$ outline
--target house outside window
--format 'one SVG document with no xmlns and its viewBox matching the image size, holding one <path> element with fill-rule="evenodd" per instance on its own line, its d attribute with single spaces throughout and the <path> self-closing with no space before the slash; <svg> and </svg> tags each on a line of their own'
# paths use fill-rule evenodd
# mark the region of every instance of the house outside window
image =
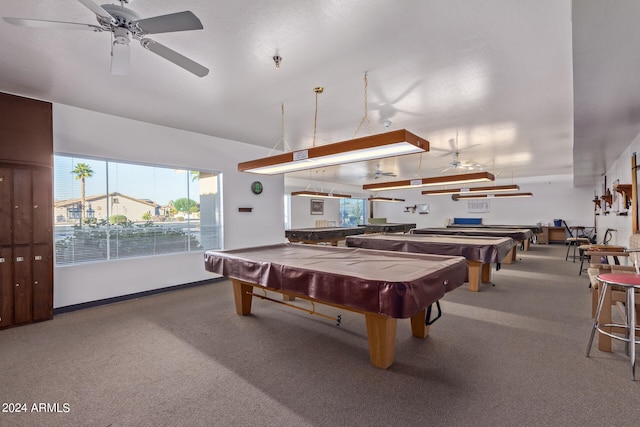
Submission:
<svg viewBox="0 0 640 427">
<path fill-rule="evenodd" d="M 152 166 L 60 155 L 54 155 L 54 189 L 55 195 L 54 210 L 56 266 L 65 265 L 182 252 L 201 251 L 221 248 L 222 238 L 220 183 L 221 173 L 213 171 L 183 170 L 165 166 Z"/>
</svg>

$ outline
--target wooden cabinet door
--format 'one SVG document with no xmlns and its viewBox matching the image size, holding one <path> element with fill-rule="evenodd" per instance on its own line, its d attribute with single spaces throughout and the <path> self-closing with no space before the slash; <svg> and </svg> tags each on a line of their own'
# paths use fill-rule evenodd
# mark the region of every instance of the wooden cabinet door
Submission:
<svg viewBox="0 0 640 427">
<path fill-rule="evenodd" d="M 30 322 L 32 319 L 33 283 L 31 253 L 31 246 L 13 246 L 13 253 L 14 277 L 14 319 L 16 324 Z"/>
<path fill-rule="evenodd" d="M 51 241 L 52 237 L 52 231 L 51 227 L 53 211 L 51 209 L 52 190 L 51 183 L 52 179 L 50 170 L 37 168 L 33 170 L 33 174 L 32 205 L 33 209 L 32 216 L 32 243 L 47 243 Z"/>
<path fill-rule="evenodd" d="M 51 319 L 53 316 L 53 298 L 52 261 L 51 249 L 48 244 L 38 244 L 32 246 L 33 295 L 33 321 Z"/>
<path fill-rule="evenodd" d="M 13 244 L 27 244 L 31 243 L 32 211 L 32 200 L 31 196 L 32 186 L 32 179 L 31 170 L 28 169 L 16 168 L 13 173 Z"/>
<path fill-rule="evenodd" d="M 1 167 L 0 170 L 0 245 L 11 245 L 11 234 L 12 212 L 13 207 L 11 203 L 12 177 L 12 170 L 9 168 Z"/>
<path fill-rule="evenodd" d="M 10 247 L 0 247 L 0 327 L 4 327 L 12 325 L 14 322 L 14 284 L 12 270 L 12 251 Z"/>
</svg>

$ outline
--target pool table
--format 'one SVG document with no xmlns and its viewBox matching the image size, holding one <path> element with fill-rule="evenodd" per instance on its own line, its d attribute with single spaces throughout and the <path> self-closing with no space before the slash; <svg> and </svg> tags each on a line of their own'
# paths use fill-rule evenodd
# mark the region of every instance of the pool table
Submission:
<svg viewBox="0 0 640 427">
<path fill-rule="evenodd" d="M 470 236 L 504 237 L 508 237 L 513 239 L 518 242 L 522 242 L 524 251 L 528 250 L 530 239 L 534 236 L 533 232 L 529 229 L 487 228 L 451 227 L 453 228 L 443 227 L 434 227 L 430 228 L 418 228 L 410 230 L 412 234 L 428 234 L 447 235 Z M 516 257 L 516 246 L 512 253 L 512 261 L 515 261 Z"/>
<path fill-rule="evenodd" d="M 412 229 L 416 227 L 416 223 L 381 223 L 379 224 L 366 224 L 365 226 L 367 234 L 376 233 L 408 233 Z"/>
<path fill-rule="evenodd" d="M 480 282 L 487 283 L 491 281 L 491 264 L 495 263 L 498 270 L 502 260 L 509 255 L 515 244 L 514 240 L 510 238 L 499 238 L 480 236 L 458 236 L 436 235 L 404 234 L 376 234 L 372 235 L 350 236 L 346 238 L 346 245 L 350 247 L 418 253 L 458 256 L 462 256 L 466 258 L 469 270 L 468 281 L 468 290 L 475 292 L 479 291 Z"/>
<path fill-rule="evenodd" d="M 371 364 L 386 370 L 393 362 L 397 319 L 411 318 L 412 335 L 423 339 L 429 332 L 427 310 L 447 293 L 463 284 L 467 275 L 467 264 L 464 257 L 406 253 L 352 248 L 283 243 L 275 245 L 223 251 L 207 251 L 204 256 L 205 270 L 229 278 L 233 286 L 236 312 L 241 315 L 250 315 L 254 288 L 271 291 L 363 314 L 365 318 Z"/>
<path fill-rule="evenodd" d="M 302 228 L 285 230 L 285 236 L 291 243 L 305 243 L 310 244 L 329 243 L 333 246 L 337 246 L 340 240 L 345 240 L 347 236 L 361 234 L 365 234 L 365 227 L 316 227 L 312 228 Z"/>
</svg>

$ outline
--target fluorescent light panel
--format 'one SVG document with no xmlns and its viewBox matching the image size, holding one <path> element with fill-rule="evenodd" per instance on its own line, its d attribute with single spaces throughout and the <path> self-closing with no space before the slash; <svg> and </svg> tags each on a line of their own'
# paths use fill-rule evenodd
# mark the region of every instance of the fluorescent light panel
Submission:
<svg viewBox="0 0 640 427">
<path fill-rule="evenodd" d="M 491 174 L 487 172 L 478 172 L 474 173 L 462 174 L 427 178 L 422 178 L 411 180 L 406 180 L 381 183 L 367 184 L 363 185 L 363 190 L 377 191 L 397 189 L 414 188 L 433 185 L 443 185 L 469 183 L 480 182 L 490 182 L 495 180 L 495 177 Z"/>
<path fill-rule="evenodd" d="M 238 164 L 238 171 L 272 175 L 328 166 L 409 154 L 425 151 L 429 151 L 429 142 L 408 131 L 402 129 L 379 134 L 315 147 L 286 153 L 241 163 Z"/>
<path fill-rule="evenodd" d="M 511 191 L 515 191 L 519 190 L 519 185 L 504 185 L 502 186 L 493 186 L 479 187 L 463 188 L 459 188 L 436 190 L 428 190 L 422 191 L 422 195 L 439 195 L 462 194 L 489 193 L 496 192 Z"/>
<path fill-rule="evenodd" d="M 330 193 L 324 192 L 310 191 L 306 190 L 304 191 L 296 191 L 291 193 L 291 196 L 303 196 L 307 197 L 328 198 L 350 198 L 353 196 L 346 194 Z"/>
<path fill-rule="evenodd" d="M 368 201 L 390 202 L 403 202 L 406 200 L 404 199 L 397 198 L 379 197 L 371 197 L 367 199 L 369 200 Z"/>
<path fill-rule="evenodd" d="M 525 192 L 523 193 L 516 193 L 494 194 L 489 194 L 467 195 L 454 195 L 452 196 L 454 200 L 467 199 L 474 199 L 497 198 L 518 198 L 531 197 L 534 195 L 530 192 Z"/>
</svg>

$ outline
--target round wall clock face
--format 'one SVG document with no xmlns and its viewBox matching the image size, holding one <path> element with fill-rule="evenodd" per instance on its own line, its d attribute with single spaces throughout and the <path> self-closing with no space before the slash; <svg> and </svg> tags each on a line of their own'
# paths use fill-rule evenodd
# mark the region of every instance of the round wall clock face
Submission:
<svg viewBox="0 0 640 427">
<path fill-rule="evenodd" d="M 263 190 L 263 186 L 261 182 L 257 181 L 256 181 L 251 184 L 251 189 L 254 194 L 261 194 Z"/>
</svg>

